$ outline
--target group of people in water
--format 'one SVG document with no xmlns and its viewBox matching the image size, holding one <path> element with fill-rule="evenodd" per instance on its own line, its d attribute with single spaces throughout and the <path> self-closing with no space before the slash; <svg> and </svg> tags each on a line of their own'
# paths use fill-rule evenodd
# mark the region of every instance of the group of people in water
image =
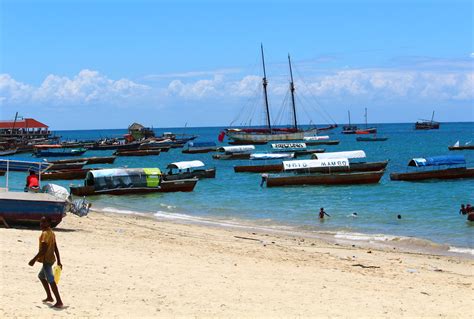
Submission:
<svg viewBox="0 0 474 319">
<path fill-rule="evenodd" d="M 463 204 L 461 204 L 461 207 L 459 211 L 459 214 L 463 215 L 467 215 L 467 220 L 470 221 L 474 221 L 474 209 L 469 203 L 465 205 Z"/>
</svg>

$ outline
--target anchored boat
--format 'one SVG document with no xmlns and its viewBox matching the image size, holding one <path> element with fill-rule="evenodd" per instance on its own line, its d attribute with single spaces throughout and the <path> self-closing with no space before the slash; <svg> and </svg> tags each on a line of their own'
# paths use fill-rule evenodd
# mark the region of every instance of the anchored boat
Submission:
<svg viewBox="0 0 474 319">
<path fill-rule="evenodd" d="M 460 145 L 459 141 L 458 141 L 453 145 L 448 147 L 449 150 L 474 150 L 474 145 L 471 145 L 470 142 L 466 142 L 464 145 Z"/>
<path fill-rule="evenodd" d="M 169 180 L 187 179 L 194 178 L 202 179 L 203 178 L 215 178 L 216 174 L 216 168 L 211 168 L 205 169 L 205 164 L 201 161 L 195 160 L 193 161 L 183 161 L 170 163 L 166 168 L 170 170 L 167 174 L 163 175 L 163 179 L 168 181 Z"/>
<path fill-rule="evenodd" d="M 306 160 L 284 161 L 283 164 L 285 173 L 277 175 L 270 174 L 262 177 L 268 187 L 290 186 L 297 185 L 339 185 L 362 184 L 367 184 L 378 183 L 383 175 L 385 171 L 365 172 L 351 172 L 347 173 L 343 172 L 317 173 L 312 173 L 310 169 L 323 168 L 329 168 L 329 170 L 334 167 L 349 167 L 349 160 L 346 158 L 332 158 L 334 159 L 314 160 Z"/>
<path fill-rule="evenodd" d="M 106 169 L 89 171 L 84 181 L 84 186 L 70 186 L 71 194 L 79 196 L 100 195 L 104 194 L 117 195 L 163 192 L 189 192 L 193 190 L 198 180 L 197 178 L 172 180 L 164 180 L 162 172 L 159 168 L 117 168 L 115 169 Z"/>
<path fill-rule="evenodd" d="M 474 168 L 466 168 L 466 161 L 463 155 L 447 155 L 445 156 L 440 156 L 421 158 L 413 158 L 408 164 L 409 167 L 425 168 L 426 167 L 440 167 L 444 166 L 449 168 L 443 169 L 439 169 L 425 170 L 402 173 L 390 173 L 390 180 L 417 181 L 433 179 L 451 179 L 470 178 L 474 178 Z"/>
</svg>

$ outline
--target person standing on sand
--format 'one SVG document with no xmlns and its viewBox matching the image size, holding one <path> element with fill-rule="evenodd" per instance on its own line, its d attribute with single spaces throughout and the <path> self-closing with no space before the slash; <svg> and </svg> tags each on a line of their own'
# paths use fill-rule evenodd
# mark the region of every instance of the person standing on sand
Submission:
<svg viewBox="0 0 474 319">
<path fill-rule="evenodd" d="M 50 291 L 52 290 L 57 302 L 52 306 L 55 308 L 62 308 L 63 304 L 56 284 L 54 278 L 52 267 L 57 257 L 57 265 L 62 268 L 59 252 L 56 242 L 55 235 L 51 228 L 51 218 L 43 216 L 40 221 L 40 225 L 42 232 L 39 238 L 39 252 L 30 260 L 29 265 L 33 266 L 37 261 L 43 264 L 38 276 L 46 292 L 47 296 L 42 302 L 54 302 Z"/>
</svg>

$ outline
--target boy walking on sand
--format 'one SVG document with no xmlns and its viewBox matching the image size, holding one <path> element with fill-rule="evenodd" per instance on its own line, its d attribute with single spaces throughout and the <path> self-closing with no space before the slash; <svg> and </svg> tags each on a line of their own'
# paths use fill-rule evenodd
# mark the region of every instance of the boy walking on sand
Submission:
<svg viewBox="0 0 474 319">
<path fill-rule="evenodd" d="M 58 308 L 62 308 L 63 304 L 56 284 L 54 278 L 52 267 L 57 258 L 57 265 L 62 268 L 59 252 L 58 248 L 56 244 L 55 235 L 51 228 L 51 221 L 49 217 L 45 217 L 43 216 L 40 221 L 40 225 L 42 232 L 39 238 L 39 251 L 29 263 L 31 267 L 37 261 L 43 264 L 38 276 L 46 292 L 47 296 L 42 302 L 52 302 L 54 301 L 51 294 L 51 289 L 56 299 L 56 303 L 52 307 Z"/>
</svg>

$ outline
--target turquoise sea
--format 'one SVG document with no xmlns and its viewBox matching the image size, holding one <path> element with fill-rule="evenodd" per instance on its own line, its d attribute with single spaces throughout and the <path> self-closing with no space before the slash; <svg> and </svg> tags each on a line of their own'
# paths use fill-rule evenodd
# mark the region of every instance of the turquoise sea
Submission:
<svg viewBox="0 0 474 319">
<path fill-rule="evenodd" d="M 437 243 L 453 251 L 464 251 L 471 254 L 474 250 L 474 223 L 470 223 L 458 213 L 461 203 L 474 203 L 474 179 L 442 181 L 408 182 L 390 181 L 389 172 L 405 172 L 410 158 L 451 154 L 464 154 L 470 167 L 474 167 L 474 151 L 448 151 L 448 146 L 460 140 L 462 144 L 469 141 L 474 142 L 474 123 L 466 123 L 442 123 L 440 130 L 414 131 L 414 124 L 377 124 L 379 135 L 389 137 L 387 142 L 355 142 L 355 135 L 342 135 L 339 128 L 329 132 L 330 138 L 340 140 L 341 144 L 318 146 L 328 151 L 365 150 L 368 161 L 390 160 L 387 170 L 380 183 L 373 185 L 339 186 L 316 186 L 269 188 L 259 186 L 261 178 L 259 174 L 237 174 L 233 172 L 233 165 L 248 164 L 248 160 L 233 161 L 213 160 L 210 154 L 182 154 L 180 149 L 172 149 L 157 156 L 143 157 L 119 157 L 113 165 L 94 165 L 100 167 L 158 167 L 164 169 L 169 162 L 198 159 L 217 170 L 217 178 L 200 180 L 192 193 L 178 193 L 120 196 L 97 196 L 89 198 L 93 205 L 106 211 L 127 212 L 142 212 L 162 217 L 196 220 L 211 220 L 223 223 L 240 223 L 310 232 L 331 234 L 335 237 L 353 240 L 384 241 L 402 238 L 425 244 Z M 126 133 L 125 129 L 111 130 L 56 131 L 65 140 L 82 140 L 120 136 Z M 199 135 L 197 141 L 216 141 L 222 127 L 194 128 L 177 128 L 155 129 L 157 135 L 166 131 Z M 10 185 L 22 189 L 25 177 L 23 173 L 11 173 Z M 84 156 L 110 156 L 114 151 L 88 151 Z M 332 216 L 322 222 L 316 217 L 321 206 Z M 60 181 L 54 182 L 64 186 L 83 183 L 79 181 Z M 257 146 L 257 151 L 269 150 L 270 146 Z M 0 176 L 0 185 L 5 185 L 5 178 Z M 357 212 L 358 218 L 349 217 L 352 212 Z M 396 218 L 397 214 L 403 215 L 401 221 Z M 24 154 L 17 156 L 24 158 Z"/>
</svg>

